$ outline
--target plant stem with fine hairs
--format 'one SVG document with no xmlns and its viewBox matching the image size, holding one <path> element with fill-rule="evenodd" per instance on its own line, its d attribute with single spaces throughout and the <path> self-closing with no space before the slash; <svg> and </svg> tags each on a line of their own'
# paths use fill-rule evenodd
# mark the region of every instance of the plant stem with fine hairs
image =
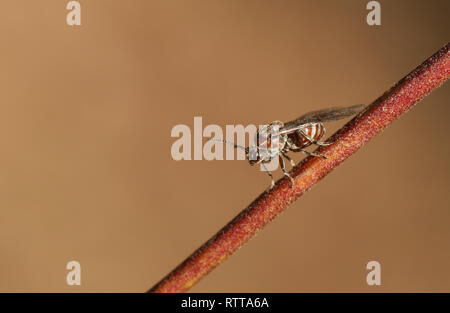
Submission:
<svg viewBox="0 0 450 313">
<path fill-rule="evenodd" d="M 259 197 L 216 234 L 158 283 L 148 292 L 182 292 L 186 291 L 250 239 L 253 235 L 263 227 L 336 167 L 400 116 L 412 108 L 415 104 L 441 85 L 450 77 L 450 42 L 396 84 L 349 122 L 329 139 L 334 144 L 324 147 L 319 147 L 316 152 L 325 155 L 326 159 L 318 157 L 307 157 L 292 169 L 291 176 L 295 179 L 292 189 L 290 180 L 286 177 L 280 179 L 272 190 L 262 193 Z"/>
</svg>

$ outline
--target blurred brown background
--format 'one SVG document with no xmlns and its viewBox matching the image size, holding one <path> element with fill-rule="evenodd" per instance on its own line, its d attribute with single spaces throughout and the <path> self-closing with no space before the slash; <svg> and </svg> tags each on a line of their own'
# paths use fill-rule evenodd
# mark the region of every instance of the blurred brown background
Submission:
<svg viewBox="0 0 450 313">
<path fill-rule="evenodd" d="M 449 1 L 381 1 L 382 25 L 374 28 L 366 25 L 366 1 L 156 1 L 82 0 L 82 27 L 66 26 L 67 1 L 55 0 L 36 1 L 6 0 L 1 2 L 0 19 L 1 50 L 0 69 L 0 291 L 146 291 L 248 204 L 269 185 L 267 175 L 243 161 L 172 161 L 170 129 L 177 124 L 193 125 L 193 116 L 202 116 L 205 124 L 257 124 L 292 119 L 312 109 L 371 102 L 398 80 L 449 41 Z M 450 90 L 448 82 L 333 172 L 248 243 L 191 290 L 198 292 L 264 291 L 269 292 L 336 291 L 450 291 L 450 236 L 448 119 Z M 371 287 L 366 284 L 366 265 L 371 259 L 382 263 L 382 287 Z M 82 268 L 82 286 L 72 288 L 66 284 L 66 262 L 78 260 Z M 334 123 L 327 131 L 329 135 L 343 123 Z"/>
</svg>

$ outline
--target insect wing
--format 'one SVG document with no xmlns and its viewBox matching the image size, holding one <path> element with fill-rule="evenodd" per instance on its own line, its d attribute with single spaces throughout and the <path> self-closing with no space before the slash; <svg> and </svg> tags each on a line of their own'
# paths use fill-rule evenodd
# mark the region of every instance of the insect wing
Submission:
<svg viewBox="0 0 450 313">
<path fill-rule="evenodd" d="M 299 129 L 303 125 L 308 123 L 317 122 L 327 122 L 339 120 L 353 115 L 359 112 L 363 109 L 365 105 L 356 105 L 348 107 L 336 107 L 330 108 L 309 112 L 303 115 L 296 119 L 286 123 L 284 125 L 280 130 L 280 134 L 287 134 L 295 131 Z"/>
</svg>

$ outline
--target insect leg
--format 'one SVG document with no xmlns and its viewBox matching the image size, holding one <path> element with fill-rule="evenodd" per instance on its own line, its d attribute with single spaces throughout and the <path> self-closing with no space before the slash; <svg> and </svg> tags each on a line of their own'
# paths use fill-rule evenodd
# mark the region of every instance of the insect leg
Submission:
<svg viewBox="0 0 450 313">
<path fill-rule="evenodd" d="M 279 157 L 279 162 L 284 175 L 288 177 L 291 181 L 291 187 L 292 189 L 294 184 L 294 180 L 291 176 L 287 171 L 285 167 L 284 159 L 280 156 Z"/>
<path fill-rule="evenodd" d="M 307 155 L 313 155 L 311 156 L 321 157 L 325 159 L 327 159 L 327 157 L 321 154 L 313 152 L 310 152 L 306 150 L 299 148 L 291 148 L 291 151 L 296 152 L 301 152 Z"/>
<path fill-rule="evenodd" d="M 316 156 L 317 157 L 321 157 L 325 159 L 327 159 L 327 157 L 321 154 L 313 152 L 310 152 L 303 149 L 300 149 L 299 151 L 304 153 L 308 155 Z"/>
<path fill-rule="evenodd" d="M 299 130 L 304 137 L 312 143 L 321 146 L 327 146 L 332 144 L 332 142 L 325 142 L 317 141 L 313 138 L 311 137 L 307 134 L 301 129 L 299 129 Z"/>
<path fill-rule="evenodd" d="M 261 157 L 257 162 L 254 163 L 254 165 L 260 164 L 262 161 Z M 265 166 L 264 167 L 265 169 Z M 266 169 L 266 171 L 267 171 L 267 170 Z"/>
<path fill-rule="evenodd" d="M 261 163 L 262 166 L 266 172 L 269 176 L 271 180 L 271 183 L 269 188 L 268 188 L 269 190 L 272 189 L 275 183 L 272 173 L 270 172 L 264 164 L 265 163 Z"/>
<path fill-rule="evenodd" d="M 292 167 L 296 166 L 295 165 L 295 162 L 284 152 L 282 151 L 281 153 L 286 159 L 290 161 Z"/>
</svg>

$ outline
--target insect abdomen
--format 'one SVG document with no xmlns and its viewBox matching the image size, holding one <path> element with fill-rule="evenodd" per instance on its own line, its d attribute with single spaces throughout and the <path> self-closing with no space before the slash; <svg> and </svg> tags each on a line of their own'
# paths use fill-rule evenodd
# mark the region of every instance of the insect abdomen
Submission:
<svg viewBox="0 0 450 313">
<path fill-rule="evenodd" d="M 318 141 L 324 136 L 325 132 L 325 128 L 322 123 L 308 123 L 310 124 L 305 124 L 301 129 L 301 131 L 300 130 L 296 131 L 297 136 L 295 136 L 296 145 L 300 148 L 303 148 L 308 146 L 311 145 L 311 141 L 305 136 L 300 132 L 302 131 L 308 135 L 310 137 L 316 141 Z"/>
</svg>

